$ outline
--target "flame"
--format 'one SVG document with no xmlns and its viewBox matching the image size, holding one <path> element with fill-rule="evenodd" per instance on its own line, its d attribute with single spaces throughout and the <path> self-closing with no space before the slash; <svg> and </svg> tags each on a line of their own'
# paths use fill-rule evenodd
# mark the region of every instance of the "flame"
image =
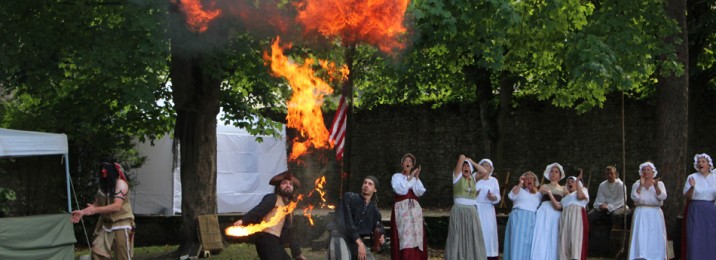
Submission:
<svg viewBox="0 0 716 260">
<path fill-rule="evenodd" d="M 315 187 L 306 197 L 311 197 L 317 191 L 320 196 L 320 208 L 335 209 L 335 206 L 328 204 L 326 198 L 325 199 L 326 192 L 324 188 L 325 184 L 326 184 L 326 180 L 325 176 L 320 176 L 322 177 L 317 178 L 314 183 Z M 314 206 L 309 204 L 304 210 L 303 214 L 309 221 L 310 225 L 313 225 L 314 222 L 312 218 L 312 213 Z"/>
<path fill-rule="evenodd" d="M 263 221 L 258 224 L 252 224 L 244 226 L 231 226 L 226 229 L 225 232 L 228 236 L 236 236 L 238 237 L 251 235 L 251 234 L 262 231 L 267 228 L 277 225 L 287 215 L 292 213 L 296 206 L 298 202 L 302 199 L 302 195 L 299 195 L 296 201 L 291 201 L 288 205 L 279 207 L 278 208 L 275 215 L 268 220 L 270 221 Z"/>
<path fill-rule="evenodd" d="M 327 37 L 339 36 L 345 45 L 350 45 L 360 42 L 364 42 L 375 46 L 385 53 L 390 53 L 396 49 L 402 49 L 406 46 L 399 39 L 407 30 L 403 25 L 404 16 L 410 0 L 301 0 L 296 5 L 298 12 L 296 20 L 305 26 L 304 32 L 316 31 Z"/>
<path fill-rule="evenodd" d="M 208 28 L 208 23 L 216 18 L 221 14 L 221 10 L 217 9 L 211 10 L 204 10 L 199 0 L 178 0 L 181 2 L 180 9 L 187 15 L 186 20 L 187 24 L 191 30 L 199 32 L 205 32 Z M 211 5 L 213 8 L 214 3 L 212 0 Z"/>
<path fill-rule="evenodd" d="M 277 75 L 286 78 L 293 91 L 292 95 L 288 103 L 287 126 L 295 129 L 299 132 L 298 137 L 294 138 L 293 145 L 289 160 L 294 161 L 300 156 L 308 152 L 309 148 L 328 148 L 333 146 L 328 140 L 329 133 L 324 123 L 321 108 L 324 96 L 333 92 L 331 86 L 315 74 L 313 69 L 314 59 L 308 57 L 302 65 L 294 64 L 288 57 L 283 54 L 283 49 L 292 48 L 290 43 L 283 47 L 279 46 L 280 37 L 278 37 L 271 46 L 272 51 L 270 57 L 265 52 L 264 56 L 270 63 L 272 71 Z M 319 59 L 319 64 L 331 72 L 331 68 L 335 68 L 334 64 Z M 339 70 L 347 72 L 347 68 L 343 68 Z"/>
</svg>

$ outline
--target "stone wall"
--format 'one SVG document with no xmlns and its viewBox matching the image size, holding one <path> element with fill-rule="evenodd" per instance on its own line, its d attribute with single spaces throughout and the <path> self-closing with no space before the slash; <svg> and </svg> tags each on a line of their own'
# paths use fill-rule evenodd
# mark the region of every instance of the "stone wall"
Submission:
<svg viewBox="0 0 716 260">
<path fill-rule="evenodd" d="M 358 191 L 363 176 L 371 174 L 378 177 L 382 185 L 378 193 L 381 207 L 389 207 L 393 197 L 390 183 L 391 175 L 399 170 L 399 161 L 404 153 L 410 152 L 414 154 L 422 168 L 421 178 L 428 191 L 421 200 L 422 207 L 446 209 L 452 205 L 451 173 L 455 166 L 458 155 L 463 154 L 476 160 L 483 159 L 479 110 L 475 105 L 447 105 L 433 110 L 430 105 L 416 106 L 396 106 L 380 106 L 370 111 L 356 111 L 352 134 L 351 168 L 348 190 Z M 557 108 L 543 102 L 521 100 L 508 119 L 502 135 L 505 139 L 504 162 L 495 168 L 501 186 L 509 171 L 510 177 L 508 187 L 512 187 L 520 173 L 531 170 L 541 176 L 547 164 L 554 162 L 562 163 L 568 175 L 578 175 L 577 168 L 583 168 L 585 172 L 585 185 L 591 173 L 590 193 L 595 195 L 598 184 L 604 179 L 603 173 L 605 165 L 615 165 L 622 174 L 621 96 L 610 97 L 602 108 L 579 114 L 573 110 Z M 627 99 L 624 106 L 626 135 L 626 182 L 629 188 L 638 177 L 637 168 L 640 163 L 654 159 L 656 115 L 654 102 Z M 714 97 L 699 97 L 694 108 L 694 124 L 691 135 L 698 138 L 690 147 L 690 151 L 714 154 L 716 139 L 712 133 L 716 132 L 716 125 L 712 120 L 716 114 L 709 101 Z M 512 206 L 508 204 L 504 206 L 504 212 Z M 693 169 L 687 164 L 688 172 Z M 658 170 L 659 163 L 655 162 Z"/>
</svg>

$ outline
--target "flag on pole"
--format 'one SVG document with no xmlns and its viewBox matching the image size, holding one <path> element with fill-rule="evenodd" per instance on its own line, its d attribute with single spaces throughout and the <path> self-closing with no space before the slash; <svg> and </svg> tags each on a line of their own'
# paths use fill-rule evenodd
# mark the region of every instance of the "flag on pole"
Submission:
<svg viewBox="0 0 716 260">
<path fill-rule="evenodd" d="M 340 162 L 343 158 L 344 146 L 345 135 L 346 129 L 347 113 L 347 109 L 345 101 L 345 97 L 341 96 L 341 98 L 337 109 L 332 122 L 331 125 L 329 140 L 333 141 L 336 152 L 336 157 Z"/>
</svg>

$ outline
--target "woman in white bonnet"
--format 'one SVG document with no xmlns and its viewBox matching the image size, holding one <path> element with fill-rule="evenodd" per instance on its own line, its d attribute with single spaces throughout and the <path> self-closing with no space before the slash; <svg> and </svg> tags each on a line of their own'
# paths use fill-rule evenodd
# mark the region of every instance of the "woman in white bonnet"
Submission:
<svg viewBox="0 0 716 260">
<path fill-rule="evenodd" d="M 667 242 L 664 216 L 661 207 L 667 195 L 664 183 L 655 178 L 658 172 L 653 163 L 649 162 L 644 162 L 639 167 L 640 180 L 636 181 L 632 186 L 631 197 L 636 207 L 634 211 L 629 253 L 628 259 L 647 259 L 651 260 L 662 259 L 666 259 L 667 251 L 666 246 Z"/>
<path fill-rule="evenodd" d="M 568 177 L 566 185 L 569 193 L 563 198 L 561 202 L 563 209 L 560 221 L 559 246 L 559 260 L 570 260 L 574 259 L 587 260 L 587 253 L 589 226 L 587 216 L 586 207 L 589 201 L 589 196 L 587 188 L 583 187 L 581 180 L 583 174 L 580 169 L 580 173 L 578 177 L 572 176 Z"/>
<path fill-rule="evenodd" d="M 539 190 L 542 195 L 542 201 L 537 210 L 536 215 L 535 230 L 533 236 L 533 245 L 530 259 L 535 260 L 553 260 L 558 258 L 559 220 L 560 222 L 562 206 L 560 202 L 563 196 L 567 193 L 567 189 L 558 182 L 565 178 L 565 174 L 562 166 L 558 163 L 552 163 L 547 166 L 543 174 L 544 178 L 550 181 L 541 185 Z"/>
<path fill-rule="evenodd" d="M 712 158 L 707 154 L 703 153 L 694 155 L 694 168 L 698 171 L 689 175 L 685 183 L 683 192 L 687 199 L 686 213 L 684 217 L 686 221 L 685 236 L 686 248 L 681 251 L 686 254 L 681 259 L 708 259 L 716 256 L 716 247 L 713 243 L 716 239 L 716 225 L 713 224 L 716 217 L 716 206 L 714 202 L 716 199 L 716 177 L 713 173 L 714 168 Z"/>
<path fill-rule="evenodd" d="M 500 202 L 500 190 L 498 180 L 492 176 L 494 169 L 492 161 L 488 159 L 483 159 L 478 162 L 478 164 L 486 169 L 490 172 L 477 181 L 476 187 L 479 192 L 476 199 L 477 205 L 477 211 L 480 221 L 488 260 L 497 260 L 499 256 L 498 229 L 494 205 Z"/>
</svg>

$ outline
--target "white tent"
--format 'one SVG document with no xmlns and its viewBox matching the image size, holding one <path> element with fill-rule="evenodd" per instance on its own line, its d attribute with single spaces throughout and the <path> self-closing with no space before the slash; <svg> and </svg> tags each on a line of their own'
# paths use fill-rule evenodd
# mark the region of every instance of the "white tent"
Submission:
<svg viewBox="0 0 716 260">
<path fill-rule="evenodd" d="M 273 192 L 273 187 L 268 184 L 271 177 L 277 174 L 287 170 L 287 162 L 285 134 L 278 138 L 267 136 L 262 136 L 263 142 L 257 142 L 256 138 L 243 129 L 230 126 L 217 125 L 217 213 L 246 212 L 258 204 L 264 195 Z M 147 143 L 140 143 L 137 147 L 140 155 L 149 157 L 147 162 L 136 171 L 137 185 L 133 188 L 134 192 L 133 209 L 135 214 L 153 214 L 170 215 L 181 212 L 181 187 L 178 162 L 173 169 L 172 139 L 165 137 L 154 142 L 154 147 Z"/>
<path fill-rule="evenodd" d="M 68 147 L 67 136 L 63 134 L 47 133 L 15 130 L 0 128 L 0 157 L 19 157 L 30 156 L 53 155 L 64 155 L 68 204 L 68 212 L 72 212 L 72 207 L 70 197 L 70 181 L 69 170 Z"/>
<path fill-rule="evenodd" d="M 70 219 L 70 214 L 66 213 L 18 217 L 0 218 L 0 259 L 72 259 L 74 255 L 74 245 L 76 241 Z M 70 189 L 68 149 L 67 135 L 58 134 L 13 130 L 0 128 L 0 158 L 33 156 L 50 155 L 64 155 L 66 185 L 68 202 L 68 212 L 72 211 L 70 196 Z"/>
</svg>

